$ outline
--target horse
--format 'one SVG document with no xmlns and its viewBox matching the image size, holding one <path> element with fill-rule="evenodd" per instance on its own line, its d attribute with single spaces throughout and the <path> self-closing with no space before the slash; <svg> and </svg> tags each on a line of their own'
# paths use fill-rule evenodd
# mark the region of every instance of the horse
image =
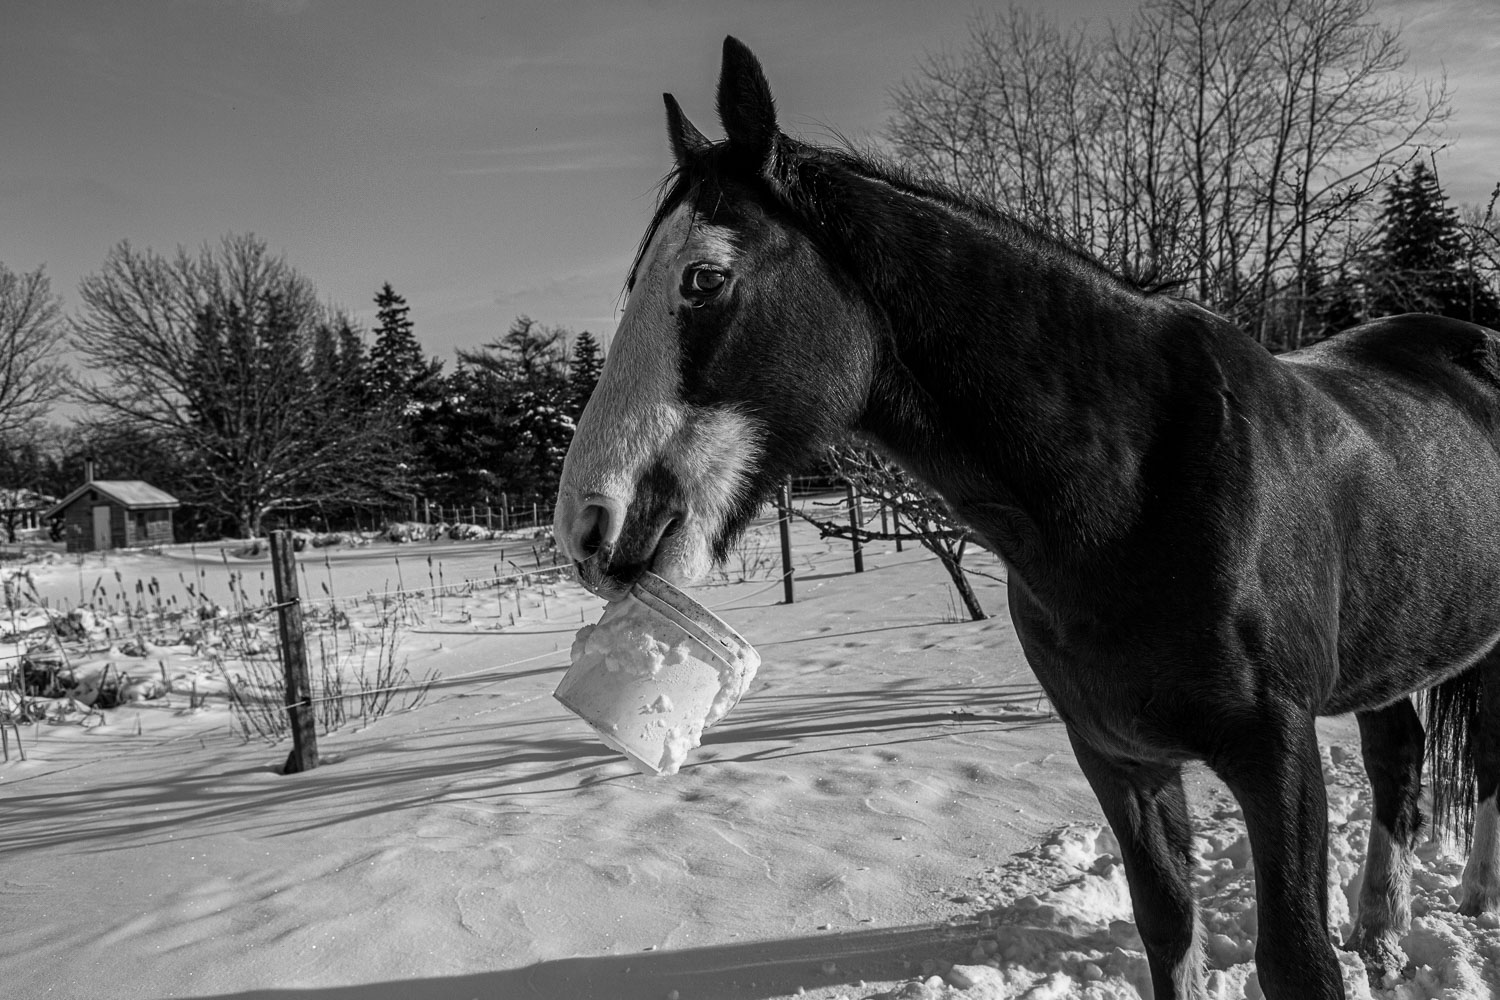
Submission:
<svg viewBox="0 0 1500 1000">
<path fill-rule="evenodd" d="M 725 139 L 708 140 L 664 94 L 672 165 L 630 270 L 618 334 L 566 455 L 556 506 L 555 538 L 590 591 L 616 599 L 646 570 L 685 582 L 720 560 L 776 486 L 849 434 L 870 442 L 928 486 L 1004 561 L 1013 627 L 1117 838 L 1156 998 L 1201 997 L 1207 985 L 1182 768 L 1204 761 L 1241 804 L 1253 855 L 1259 916 L 1255 958 L 1261 987 L 1272 1000 L 1328 1000 L 1345 994 L 1327 916 L 1327 806 L 1314 718 L 1355 713 L 1374 814 L 1350 947 L 1374 970 L 1400 971 L 1425 757 L 1441 776 L 1434 812 L 1473 825 L 1458 909 L 1469 915 L 1500 910 L 1500 366 L 1500 335 L 1470 323 L 1419 314 L 1377 319 L 1298 352 L 1275 356 L 1227 320 L 1194 303 L 1131 281 L 988 205 L 848 149 L 818 146 L 784 135 L 761 63 L 740 41 L 725 39 L 716 104 Z M 1426 690 L 1427 726 L 1412 700 Z"/>
</svg>

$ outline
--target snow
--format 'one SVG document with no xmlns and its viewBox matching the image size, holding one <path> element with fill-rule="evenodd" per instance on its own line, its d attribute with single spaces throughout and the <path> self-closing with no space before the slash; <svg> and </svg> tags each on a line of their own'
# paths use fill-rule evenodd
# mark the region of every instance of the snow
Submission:
<svg viewBox="0 0 1500 1000">
<path fill-rule="evenodd" d="M 670 778 L 641 775 L 552 699 L 578 626 L 598 619 L 603 604 L 571 584 L 473 585 L 503 563 L 498 542 L 430 542 L 302 552 L 304 593 L 346 604 L 350 633 L 398 617 L 412 674 L 442 674 L 420 707 L 319 737 L 324 766 L 297 776 L 277 773 L 287 747 L 242 740 L 232 727 L 212 649 L 187 643 L 132 646 L 119 634 L 91 660 L 114 662 L 142 681 L 166 673 L 169 693 L 93 714 L 19 726 L 29 759 L 0 765 L 0 994 L 22 998 L 296 997 L 317 1000 L 512 998 L 659 1000 L 1134 998 L 1148 989 L 1117 846 L 1018 647 L 998 584 L 976 580 L 990 621 L 955 621 L 947 576 L 924 550 L 865 546 L 866 573 L 854 575 L 847 545 L 823 542 L 794 526 L 797 602 L 785 607 L 775 565 L 740 583 L 726 575 L 690 591 L 759 649 L 764 663 L 749 691 Z M 1407 974 L 1371 987 L 1358 957 L 1341 952 L 1351 999 L 1466 1000 L 1500 993 L 1500 920 L 1456 913 L 1462 855 L 1452 844 L 1424 843 L 1417 852 Z M 1241 815 L 1221 784 L 1198 768 L 1189 773 L 1211 997 L 1256 997 L 1254 876 Z M 30 567 L 29 584 L 62 613 L 103 588 L 135 601 L 135 581 L 160 581 L 166 595 L 191 582 L 209 603 L 232 607 L 230 582 L 254 596 L 267 563 L 170 548 L 159 555 Z M 1320 722 L 1329 799 L 1333 934 L 1347 934 L 1371 813 L 1351 718 Z M 447 591 L 404 601 L 385 592 L 425 588 L 443 578 Z M 771 527 L 745 543 L 772 549 Z M 8 626 L 0 645 L 22 642 Z"/>
</svg>

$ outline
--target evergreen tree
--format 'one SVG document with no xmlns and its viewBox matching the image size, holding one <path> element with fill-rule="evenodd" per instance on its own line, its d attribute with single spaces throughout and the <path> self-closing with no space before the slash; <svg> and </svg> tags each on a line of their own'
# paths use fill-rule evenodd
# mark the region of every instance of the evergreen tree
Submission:
<svg viewBox="0 0 1500 1000">
<path fill-rule="evenodd" d="M 470 370 L 471 389 L 476 393 L 475 414 L 497 446 L 485 463 L 500 491 L 522 496 L 543 496 L 555 491 L 563 460 L 575 426 L 570 411 L 569 383 L 563 348 L 566 330 L 542 326 L 527 316 L 519 316 L 503 336 L 475 351 L 458 351 L 459 363 Z"/>
<path fill-rule="evenodd" d="M 1500 301 L 1493 287 L 1467 264 L 1463 234 L 1456 212 L 1451 208 L 1435 174 L 1419 160 L 1409 173 L 1395 176 L 1388 187 L 1377 223 L 1378 242 L 1364 271 L 1372 317 L 1408 312 L 1425 312 L 1492 325 L 1500 321 Z"/>
<path fill-rule="evenodd" d="M 363 379 L 367 374 L 367 358 L 364 342 L 358 330 L 356 330 L 345 316 L 341 316 L 337 331 L 339 365 L 344 376 L 347 380 Z"/>
<path fill-rule="evenodd" d="M 413 448 L 420 461 L 421 494 L 442 503 L 474 503 L 478 498 L 497 498 L 510 488 L 504 478 L 510 434 L 504 414 L 506 394 L 505 385 L 491 373 L 460 362 L 452 374 L 440 380 L 443 390 L 434 401 L 411 414 Z"/>
<path fill-rule="evenodd" d="M 594 390 L 601 374 L 604 361 L 598 342 L 589 331 L 585 330 L 579 334 L 574 343 L 569 363 L 569 415 L 576 423 Z"/>
<path fill-rule="evenodd" d="M 387 281 L 374 301 L 377 306 L 377 322 L 374 345 L 369 354 L 369 371 L 371 388 L 379 399 L 408 401 L 417 385 L 432 374 L 435 366 L 429 365 L 413 332 L 414 325 L 408 316 L 409 309 L 404 298 L 396 293 Z"/>
<path fill-rule="evenodd" d="M 318 405 L 330 418 L 343 414 L 356 414 L 373 407 L 384 408 L 381 397 L 371 395 L 362 338 L 345 313 L 337 313 L 315 325 L 308 367 Z"/>
<path fill-rule="evenodd" d="M 1367 318 L 1365 292 L 1358 277 L 1341 261 L 1331 275 L 1315 264 L 1310 268 L 1307 282 L 1308 296 L 1304 307 L 1307 318 L 1307 333 L 1301 342 L 1304 346 L 1334 335 L 1359 324 Z"/>
</svg>

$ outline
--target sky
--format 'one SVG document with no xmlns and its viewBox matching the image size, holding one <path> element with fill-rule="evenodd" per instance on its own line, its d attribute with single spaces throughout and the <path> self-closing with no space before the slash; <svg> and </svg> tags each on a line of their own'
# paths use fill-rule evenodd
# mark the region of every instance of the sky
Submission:
<svg viewBox="0 0 1500 1000">
<path fill-rule="evenodd" d="M 44 265 L 67 309 L 78 308 L 77 284 L 122 240 L 165 253 L 200 247 L 230 233 L 254 233 L 311 279 L 325 299 L 372 326 L 373 298 L 384 281 L 405 297 L 425 350 L 441 358 L 497 338 L 517 315 L 608 337 L 619 315 L 625 270 L 654 203 L 655 185 L 669 166 L 660 94 L 671 90 L 702 130 L 717 135 L 712 103 L 722 37 L 732 32 L 749 44 L 766 67 L 786 131 L 817 140 L 835 130 L 857 141 L 877 136 L 889 111 L 889 92 L 915 71 L 924 54 L 962 45 L 974 0 L 827 2 L 784 0 L 636 0 L 441 2 L 302 0 L 135 0 L 129 3 L 64 0 L 0 0 L 0 262 L 18 272 Z M 1455 201 L 1481 202 L 1500 173 L 1500 0 L 1378 0 L 1380 17 L 1403 24 L 1413 72 L 1446 76 L 1455 93 L 1440 177 Z M 1020 0 L 1068 21 L 1126 19 L 1136 0 Z"/>
</svg>

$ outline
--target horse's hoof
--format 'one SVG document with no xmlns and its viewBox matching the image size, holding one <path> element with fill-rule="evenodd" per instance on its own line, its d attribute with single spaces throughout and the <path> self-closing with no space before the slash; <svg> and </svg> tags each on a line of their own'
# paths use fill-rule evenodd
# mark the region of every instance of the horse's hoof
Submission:
<svg viewBox="0 0 1500 1000">
<path fill-rule="evenodd" d="M 1357 928 L 1344 945 L 1345 950 L 1354 952 L 1362 958 L 1371 982 L 1377 984 L 1389 977 L 1399 977 L 1409 961 L 1400 945 L 1400 935 L 1392 930 L 1374 931 L 1364 928 Z"/>
<path fill-rule="evenodd" d="M 1478 890 L 1464 887 L 1458 907 L 1459 914 L 1469 917 L 1478 917 L 1488 914 L 1494 915 L 1500 912 L 1500 892 Z"/>
</svg>

